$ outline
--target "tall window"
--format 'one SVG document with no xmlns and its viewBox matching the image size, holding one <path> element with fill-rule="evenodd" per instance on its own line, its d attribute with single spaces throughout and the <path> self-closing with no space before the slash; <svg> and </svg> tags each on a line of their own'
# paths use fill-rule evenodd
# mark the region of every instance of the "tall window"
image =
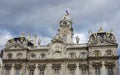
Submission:
<svg viewBox="0 0 120 75">
<path fill-rule="evenodd" d="M 18 70 L 20 69 L 16 70 L 16 75 L 20 75 L 20 70 Z"/>
<path fill-rule="evenodd" d="M 36 55 L 35 54 L 31 54 L 31 58 L 34 59 L 36 58 Z"/>
<path fill-rule="evenodd" d="M 95 75 L 100 75 L 100 68 L 98 67 L 96 68 L 95 69 Z"/>
<path fill-rule="evenodd" d="M 40 75 L 44 75 L 44 69 L 40 69 Z"/>
<path fill-rule="evenodd" d="M 59 69 L 54 69 L 54 75 L 59 75 Z"/>
<path fill-rule="evenodd" d="M 110 50 L 108 50 L 106 51 L 107 55 L 111 55 L 112 53 L 112 51 Z"/>
<path fill-rule="evenodd" d="M 74 58 L 75 57 L 75 53 L 73 52 L 72 52 L 69 54 L 70 58 Z"/>
<path fill-rule="evenodd" d="M 19 53 L 15 56 L 19 59 L 23 57 L 22 53 Z"/>
<path fill-rule="evenodd" d="M 6 75 L 10 75 L 10 70 L 6 70 Z"/>
<path fill-rule="evenodd" d="M 12 58 L 12 54 L 10 53 L 7 54 L 8 59 L 11 59 Z"/>
<path fill-rule="evenodd" d="M 99 56 L 100 55 L 100 51 L 95 51 L 95 56 Z"/>
<path fill-rule="evenodd" d="M 86 75 L 86 69 L 82 69 L 82 75 Z"/>
<path fill-rule="evenodd" d="M 81 52 L 81 57 L 86 57 L 86 52 Z"/>
<path fill-rule="evenodd" d="M 113 75 L 113 68 L 112 67 L 108 67 L 108 75 Z"/>
<path fill-rule="evenodd" d="M 41 55 L 42 60 L 43 59 L 44 59 L 46 55 L 43 53 Z"/>
<path fill-rule="evenodd" d="M 75 75 L 75 70 L 74 69 L 70 69 L 70 75 Z"/>
<path fill-rule="evenodd" d="M 30 73 L 29 75 L 34 75 L 34 70 L 32 69 L 31 68 Z"/>
</svg>

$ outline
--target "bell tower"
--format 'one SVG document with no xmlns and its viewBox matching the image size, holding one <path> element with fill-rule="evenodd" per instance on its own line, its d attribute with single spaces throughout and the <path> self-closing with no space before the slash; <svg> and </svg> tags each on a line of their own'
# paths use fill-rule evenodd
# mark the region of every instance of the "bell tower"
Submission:
<svg viewBox="0 0 120 75">
<path fill-rule="evenodd" d="M 66 12 L 66 13 L 62 18 L 60 21 L 59 25 L 61 26 L 59 27 L 58 32 L 59 36 L 61 36 L 64 43 L 68 44 L 72 44 L 73 42 L 73 32 L 72 23 L 72 19 L 70 17 L 68 12 Z"/>
</svg>

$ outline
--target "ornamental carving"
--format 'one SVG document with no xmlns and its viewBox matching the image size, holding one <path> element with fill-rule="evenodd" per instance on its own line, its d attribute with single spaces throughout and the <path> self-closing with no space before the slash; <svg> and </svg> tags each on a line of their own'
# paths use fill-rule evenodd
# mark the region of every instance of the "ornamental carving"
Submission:
<svg viewBox="0 0 120 75">
<path fill-rule="evenodd" d="M 11 69 L 12 65 L 11 63 L 6 63 L 8 64 L 5 64 L 4 68 L 9 69 Z"/>
<path fill-rule="evenodd" d="M 79 64 L 79 68 L 88 68 L 88 65 L 86 64 Z"/>
<path fill-rule="evenodd" d="M 13 66 L 15 66 L 15 69 L 19 69 L 23 66 L 22 65 L 21 63 L 17 63 Z"/>
<path fill-rule="evenodd" d="M 61 64 L 52 64 L 52 68 L 61 68 Z"/>
<path fill-rule="evenodd" d="M 28 68 L 31 69 L 35 69 L 36 65 L 34 64 L 28 64 Z"/>
<path fill-rule="evenodd" d="M 115 62 L 108 62 L 106 61 L 104 65 L 107 66 L 115 66 Z"/>
<path fill-rule="evenodd" d="M 38 64 L 38 68 L 41 69 L 45 69 L 46 68 L 46 64 Z"/>
<path fill-rule="evenodd" d="M 92 66 L 95 67 L 101 67 L 102 66 L 102 62 L 92 62 Z"/>
<path fill-rule="evenodd" d="M 68 64 L 68 68 L 76 68 L 77 67 L 76 64 Z"/>
</svg>

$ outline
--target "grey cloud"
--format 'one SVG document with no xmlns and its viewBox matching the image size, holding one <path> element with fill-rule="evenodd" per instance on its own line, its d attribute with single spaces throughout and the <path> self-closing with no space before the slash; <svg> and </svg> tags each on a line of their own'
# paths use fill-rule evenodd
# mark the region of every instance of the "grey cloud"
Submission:
<svg viewBox="0 0 120 75">
<path fill-rule="evenodd" d="M 38 36 L 51 38 L 56 34 L 58 26 L 59 26 L 59 22 L 61 18 L 65 13 L 65 11 L 68 7 L 69 8 L 70 14 L 71 18 L 72 16 L 74 32 L 77 33 L 83 33 L 86 35 L 88 35 L 88 30 L 92 28 L 93 32 L 98 30 L 100 26 L 103 26 L 103 28 L 105 31 L 109 31 L 112 27 L 113 28 L 116 36 L 119 37 L 119 31 L 120 29 L 118 27 L 120 23 L 119 21 L 120 19 L 119 17 L 120 13 L 120 4 L 119 6 L 120 1 L 118 0 L 68 0 L 51 0 L 11 0 L 12 1 L 6 0 L 1 0 L 0 3 L 0 29 L 3 29 L 8 31 L 14 35 L 18 35 L 17 36 L 21 33 L 19 32 L 26 32 L 26 34 L 30 33 L 33 34 L 37 34 Z M 106 25 L 106 26 L 103 25 L 105 21 Z M 120 38 L 116 38 L 118 39 Z"/>
</svg>

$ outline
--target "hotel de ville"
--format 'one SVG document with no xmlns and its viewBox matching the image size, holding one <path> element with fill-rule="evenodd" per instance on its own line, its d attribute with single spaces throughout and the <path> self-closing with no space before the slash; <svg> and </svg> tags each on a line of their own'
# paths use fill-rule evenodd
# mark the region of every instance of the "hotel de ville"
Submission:
<svg viewBox="0 0 120 75">
<path fill-rule="evenodd" d="M 51 42 L 46 45 L 41 45 L 41 39 L 37 40 L 37 35 L 33 35 L 35 36 L 31 39 L 29 34 L 27 38 L 23 32 L 20 37 L 16 37 L 8 40 L 6 43 L 5 47 L 3 50 L 2 66 L 1 75 L 119 75 L 118 71 L 119 69 L 118 60 L 119 56 L 117 54 L 118 47 L 118 43 L 116 43 L 116 37 L 115 37 L 113 32 L 107 32 L 102 29 L 102 27 L 99 28 L 98 31 L 94 32 L 90 32 L 89 35 L 87 43 L 79 43 L 80 39 L 79 35 L 78 37 L 77 35 L 76 40 L 75 44 L 73 41 L 73 36 L 74 34 L 72 24 L 72 20 L 70 17 L 70 15 L 66 14 L 60 20 L 58 30 L 56 34 L 51 40 Z"/>
</svg>

